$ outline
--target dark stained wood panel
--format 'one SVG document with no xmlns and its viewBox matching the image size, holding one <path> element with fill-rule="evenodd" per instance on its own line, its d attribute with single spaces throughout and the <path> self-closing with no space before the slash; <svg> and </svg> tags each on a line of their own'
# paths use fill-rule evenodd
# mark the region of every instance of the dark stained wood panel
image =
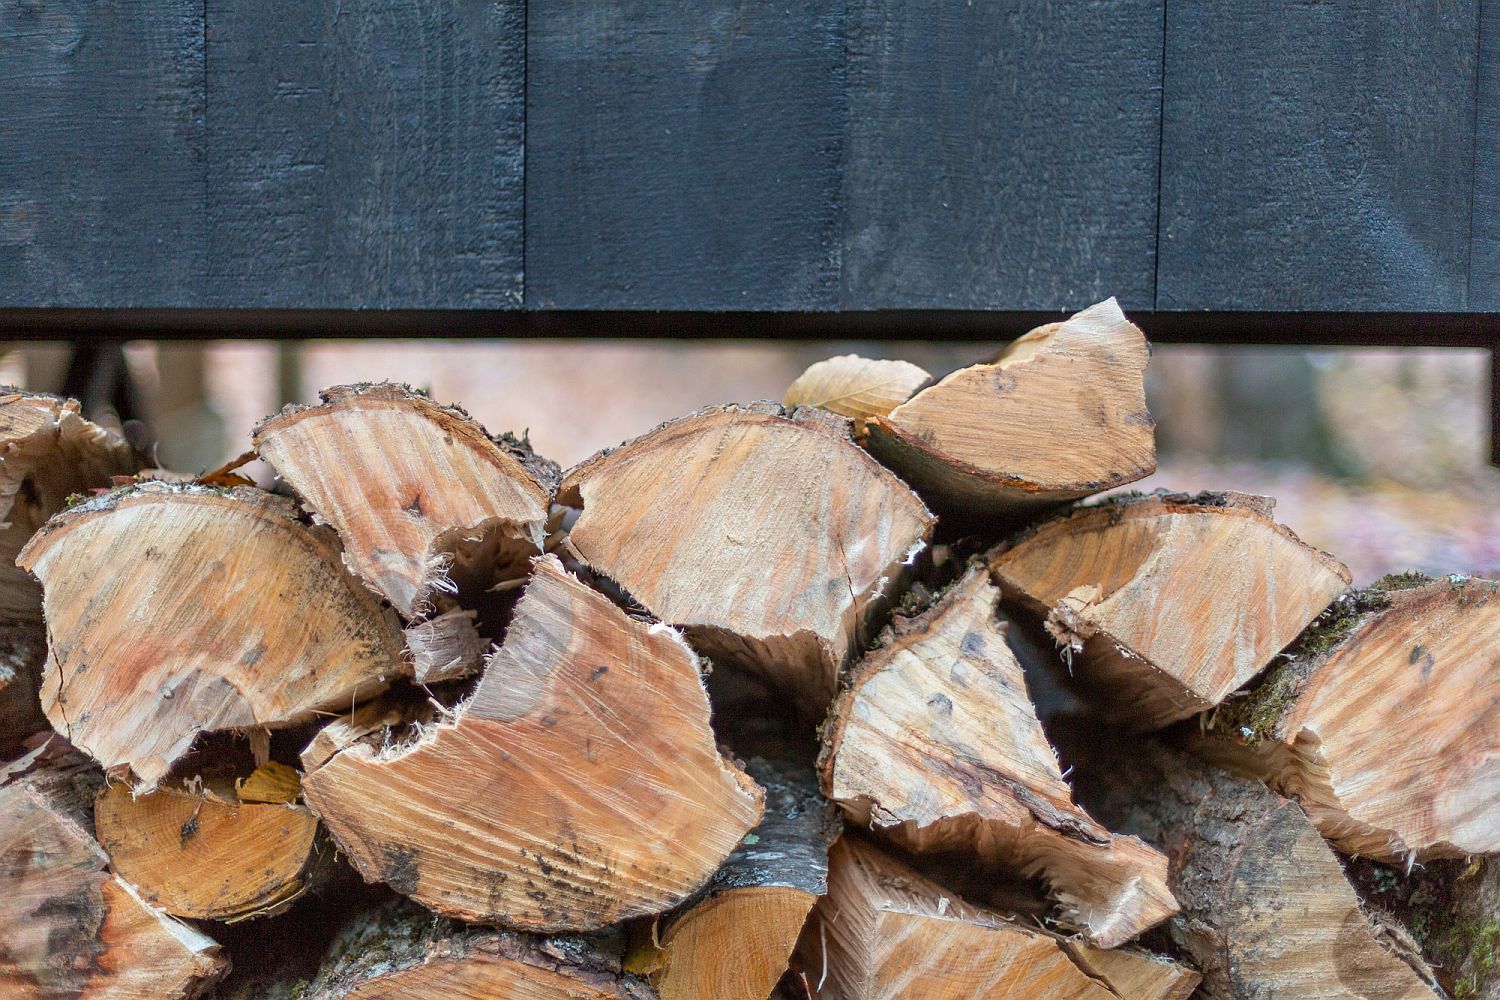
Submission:
<svg viewBox="0 0 1500 1000">
<path fill-rule="evenodd" d="M 1480 39 L 1479 90 L 1475 134 L 1475 166 L 1469 294 L 1469 308 L 1500 313 L 1500 0 L 1481 0 Z M 1500 449 L 1500 434 L 1496 446 Z"/>
<path fill-rule="evenodd" d="M 1071 4 L 849 0 L 850 135 L 844 177 L 845 205 L 843 303 L 848 308 L 1068 309 L 1115 295 L 1126 308 L 1151 307 L 1153 296 L 1163 12 L 1161 0 L 1100 0 Z"/>
<path fill-rule="evenodd" d="M 1196 0 L 1168 3 L 1158 309 L 1461 310 L 1467 308 L 1473 168 L 1478 22 L 1474 0 L 1428 0 L 1391 4 L 1336 0 L 1246 3 L 1241 0 Z"/>
<path fill-rule="evenodd" d="M 528 13 L 527 192 L 527 308 L 752 309 L 836 308 L 839 265 L 839 179 L 844 128 L 844 21 L 842 0 L 787 0 L 773 5 L 749 0 L 530 0 Z"/>
<path fill-rule="evenodd" d="M 514 308 L 523 300 L 525 0 L 342 0 L 337 4 L 298 0 L 208 0 L 209 211 L 212 227 L 208 305 L 317 308 Z"/>
<path fill-rule="evenodd" d="M 193 305 L 198 301 L 204 249 L 203 22 L 201 3 L 179 0 L 130 3 L 78 0 L 74 2 L 0 3 L 0 306 L 124 307 Z"/>
</svg>

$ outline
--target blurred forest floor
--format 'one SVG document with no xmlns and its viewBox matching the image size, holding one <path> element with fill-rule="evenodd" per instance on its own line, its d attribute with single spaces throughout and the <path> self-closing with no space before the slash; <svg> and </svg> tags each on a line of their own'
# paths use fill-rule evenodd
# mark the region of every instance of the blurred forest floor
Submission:
<svg viewBox="0 0 1500 1000">
<path fill-rule="evenodd" d="M 1279 520 L 1347 563 L 1360 583 L 1400 569 L 1494 575 L 1500 568 L 1500 473 L 1488 465 L 1487 355 L 1479 350 L 1298 350 L 1157 345 L 1148 375 L 1148 399 L 1158 426 L 1159 472 L 1133 489 L 1231 489 L 1277 497 Z M 342 382 L 394 379 L 427 389 L 439 401 L 460 403 L 492 431 L 528 431 L 536 449 L 566 466 L 673 417 L 716 403 L 778 397 L 808 363 L 842 352 L 910 359 L 937 375 L 993 355 L 999 344 L 955 343 L 547 341 L 426 341 L 133 343 L 124 349 L 140 417 L 160 444 L 162 464 L 190 472 L 213 467 L 247 449 L 251 426 L 286 401 L 314 399 L 318 388 Z M 0 358 L 0 380 L 57 392 L 68 357 L 63 345 L 27 345 Z"/>
</svg>

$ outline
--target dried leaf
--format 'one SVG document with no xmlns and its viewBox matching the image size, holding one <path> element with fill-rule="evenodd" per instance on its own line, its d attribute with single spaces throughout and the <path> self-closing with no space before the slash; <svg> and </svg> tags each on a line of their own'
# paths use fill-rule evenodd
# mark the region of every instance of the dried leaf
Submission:
<svg viewBox="0 0 1500 1000">
<path fill-rule="evenodd" d="M 260 766 L 248 778 L 236 780 L 236 793 L 242 802 L 272 803 L 277 804 L 294 803 L 301 795 L 300 776 L 294 768 L 273 761 Z"/>
<path fill-rule="evenodd" d="M 873 360 L 854 355 L 843 355 L 813 364 L 791 384 L 785 395 L 784 404 L 789 407 L 802 405 L 820 407 L 862 422 L 876 416 L 883 416 L 905 401 L 931 377 L 925 370 L 908 362 L 895 360 Z"/>
</svg>

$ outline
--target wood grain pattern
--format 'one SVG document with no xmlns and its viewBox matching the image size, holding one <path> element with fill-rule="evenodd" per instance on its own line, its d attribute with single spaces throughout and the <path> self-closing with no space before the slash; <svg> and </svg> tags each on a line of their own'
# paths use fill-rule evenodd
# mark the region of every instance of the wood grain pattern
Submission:
<svg viewBox="0 0 1500 1000">
<path fill-rule="evenodd" d="M 1428 0 L 1394 7 L 1353 2 L 1248 5 L 1232 0 L 1167 4 L 1158 309 L 1463 310 L 1468 304 L 1478 5 L 1474 0 Z"/>
<path fill-rule="evenodd" d="M 513 308 L 522 299 L 525 18 L 524 0 L 449 0 L 418 4 L 381 0 L 353 0 L 333 5 L 276 0 L 253 4 L 207 0 L 207 99 L 210 115 L 207 211 L 212 234 L 207 305 L 228 307 Z"/>
<path fill-rule="evenodd" d="M 200 303 L 205 250 L 204 101 L 203 8 L 194 0 L 133 4 L 80 0 L 76 2 L 8 3 L 0 7 L 0 306 L 62 306 L 77 307 L 188 306 Z"/>
<path fill-rule="evenodd" d="M 1074 308 L 1115 294 L 1128 309 L 1153 303 L 1158 133 L 1161 73 L 1162 0 L 1106 0 L 1075 9 L 1043 4 L 915 4 L 894 0 L 849 0 L 849 135 L 844 176 L 844 266 L 841 301 L 844 308 Z"/>
<path fill-rule="evenodd" d="M 1500 312 L 1500 0 L 1479 0 L 1479 63 L 1476 74 L 1478 91 L 1474 137 L 1474 184 L 1468 307 L 1473 310 Z"/>
<path fill-rule="evenodd" d="M 843 135 L 844 14 L 842 0 L 793 0 L 772 6 L 737 0 L 658 2 L 532 0 L 528 7 L 527 180 L 527 308 L 760 309 L 827 309 L 837 305 L 839 246 L 839 175 Z"/>
</svg>

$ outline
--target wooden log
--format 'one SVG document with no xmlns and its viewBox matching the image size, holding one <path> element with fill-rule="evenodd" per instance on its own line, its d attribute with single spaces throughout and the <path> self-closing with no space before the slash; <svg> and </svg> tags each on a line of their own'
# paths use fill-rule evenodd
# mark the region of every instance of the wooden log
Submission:
<svg viewBox="0 0 1500 1000">
<path fill-rule="evenodd" d="M 1364 911 L 1337 858 L 1296 803 L 1273 793 L 1259 783 L 1229 774 L 1148 741 L 1107 741 L 1092 722 L 1081 738 L 1073 780 L 1081 798 L 1099 817 L 1156 845 L 1170 860 L 1171 887 L 1183 910 L 1167 924 L 1172 940 L 1187 952 L 1204 977 L 1200 990 L 1208 1000 L 1244 1000 L 1277 997 L 1383 1000 L 1434 1000 L 1431 969 L 1384 924 Z"/>
<path fill-rule="evenodd" d="M 1157 494 L 1119 498 L 1079 509 L 1044 524 L 991 554 L 991 569 L 1008 600 L 1044 618 L 1085 695 L 1112 721 L 1137 729 L 1156 729 L 1216 705 L 1255 675 L 1350 584 L 1349 572 L 1331 556 L 1307 546 L 1270 516 L 1274 501 L 1237 494 Z"/>
<path fill-rule="evenodd" d="M 65 506 L 70 495 L 110 486 L 112 477 L 134 474 L 147 462 L 119 433 L 83 419 L 79 403 L 0 385 L 0 621 L 41 621 L 41 592 L 35 581 L 15 564 L 16 557 L 37 529 Z"/>
<path fill-rule="evenodd" d="M 295 771 L 282 765 L 268 765 L 251 780 L 274 768 L 287 773 L 288 792 L 272 796 L 280 801 L 254 801 L 257 796 L 217 774 L 195 775 L 196 781 L 171 783 L 138 797 L 123 783 L 111 784 L 101 791 L 94 806 L 95 833 L 115 872 L 128 880 L 148 903 L 176 916 L 230 922 L 282 913 L 307 890 L 326 854 L 317 840 L 318 820 L 307 807 L 296 803 L 300 791 Z"/>
<path fill-rule="evenodd" d="M 1139 480 L 1155 471 L 1154 424 L 1146 408 L 1143 379 L 1151 348 L 1140 330 L 1128 321 L 1112 298 L 1056 323 L 1044 325 L 1019 338 L 993 362 L 960 369 L 870 423 L 870 451 L 910 482 L 933 508 L 967 521 L 1014 517 Z"/>
<path fill-rule="evenodd" d="M 1341 598 L 1299 640 L 1296 646 L 1244 697 L 1227 702 L 1209 721 L 1209 728 L 1194 749 L 1215 762 L 1268 782 L 1278 791 L 1297 798 L 1321 833 L 1346 853 L 1391 861 L 1500 852 L 1500 674 L 1495 661 L 1500 635 L 1500 582 L 1458 576 L 1435 580 L 1405 574 Z"/>
<path fill-rule="evenodd" d="M 1169 917 L 1178 908 L 1166 884 L 1167 859 L 1136 838 L 1114 836 L 1077 807 L 1032 706 L 1021 668 L 1006 643 L 1006 627 L 996 617 L 999 595 L 982 564 L 973 566 L 930 607 L 916 618 L 901 618 L 851 673 L 829 719 L 821 765 L 824 790 L 853 823 L 875 830 L 915 853 L 959 852 L 1027 877 L 1040 876 L 1060 905 L 1058 919 L 1103 948 L 1116 947 Z"/>
<path fill-rule="evenodd" d="M 761 817 L 763 794 L 751 779 L 719 757 L 714 742 L 697 658 L 672 629 L 635 620 L 567 573 L 554 555 L 539 558 L 502 647 L 488 661 L 475 693 L 449 720 L 420 730 L 407 741 L 383 751 L 373 740 L 349 744 L 320 763 L 306 758 L 305 796 L 366 879 L 381 880 L 444 915 L 530 930 L 593 930 L 633 916 L 658 914 L 680 903 L 704 885 Z"/>
<path fill-rule="evenodd" d="M 404 630 L 404 639 L 412 661 L 412 680 L 419 684 L 431 684 L 467 676 L 478 671 L 482 665 L 487 644 L 477 631 L 476 624 L 477 612 L 455 607 L 426 619 L 412 623 Z"/>
<path fill-rule="evenodd" d="M 1367 908 L 1390 914 L 1410 933 L 1412 941 L 1432 967 L 1440 984 L 1454 1000 L 1500 1000 L 1500 858 L 1492 856 L 1436 861 L 1409 869 L 1356 858 L 1349 865 L 1350 876 Z"/>
<path fill-rule="evenodd" d="M 659 930 L 659 957 L 650 979 L 663 1000 L 767 1000 L 784 973 L 810 910 L 827 889 L 828 848 L 841 828 L 835 810 L 818 794 L 816 774 L 810 769 L 752 758 L 745 769 L 766 790 L 766 809 L 762 821 L 726 861 L 697 900 L 663 922 Z"/>
<path fill-rule="evenodd" d="M 788 388 L 782 404 L 791 411 L 802 405 L 816 407 L 853 419 L 857 432 L 863 432 L 866 423 L 871 417 L 884 416 L 906 401 L 932 377 L 927 371 L 906 361 L 868 359 L 850 353 L 811 364 Z"/>
<path fill-rule="evenodd" d="M 1126 947 L 1100 950 L 1072 937 L 1062 940 L 1063 948 L 1082 971 L 1105 984 L 1123 1000 L 1186 1000 L 1193 995 L 1203 977 L 1190 965 L 1140 948 Z"/>
<path fill-rule="evenodd" d="M 556 466 L 536 457 L 527 443 L 510 438 L 493 439 L 460 408 L 441 406 L 404 386 L 382 383 L 324 389 L 319 406 L 292 405 L 254 429 L 254 448 L 317 514 L 338 530 L 350 569 L 408 618 L 428 613 L 435 593 L 457 586 L 484 588 L 541 551 L 550 500 L 556 481 Z"/>
<path fill-rule="evenodd" d="M 1086 972 L 1070 956 L 1062 938 L 1041 928 L 1016 922 L 998 911 L 970 904 L 865 841 L 846 835 L 831 850 L 828 895 L 817 905 L 800 941 L 795 961 L 816 1000 L 884 1000 L 920 996 L 926 1000 L 996 1000 L 1022 996 L 1030 1000 L 1117 1000 L 1126 994 L 1115 991 L 1105 978 Z"/>
<path fill-rule="evenodd" d="M 691 643 L 714 660 L 746 665 L 776 682 L 806 715 L 821 717 L 834 691 L 837 675 L 900 568 L 924 545 L 934 520 L 913 492 L 851 442 L 847 420 L 806 408 L 787 416 L 776 403 L 712 408 L 668 423 L 613 450 L 600 453 L 568 472 L 559 491 L 559 502 L 582 509 L 569 537 L 591 568 L 615 580 L 659 619 L 686 629 Z"/>
<path fill-rule="evenodd" d="M 342 569 L 333 532 L 301 524 L 287 500 L 249 488 L 221 489 L 143 482 L 76 505 L 49 522 L 23 550 L 19 562 L 43 581 L 51 651 L 41 692 L 43 709 L 54 727 L 109 770 L 128 765 L 143 792 L 153 789 L 200 732 L 292 724 L 376 694 L 398 676 L 409 673 L 395 616 Z"/>
<path fill-rule="evenodd" d="M 82 755 L 47 745 L 0 769 L 0 958 L 0 998 L 22 1000 L 44 997 L 109 998 L 185 998 L 199 996 L 227 970 L 227 962 L 213 940 L 147 904 L 126 881 L 108 872 L 106 855 L 87 832 L 89 803 L 101 777 Z"/>
<path fill-rule="evenodd" d="M 483 928 L 467 928 L 445 920 L 434 920 L 431 914 L 404 901 L 360 913 L 350 920 L 332 946 L 322 972 L 297 994 L 299 1000 L 377 1000 L 418 997 L 440 1000 L 480 1000 L 491 997 L 518 1000 L 651 1000 L 655 996 L 645 982 L 621 971 L 621 943 L 612 937 L 550 939 Z"/>
</svg>

